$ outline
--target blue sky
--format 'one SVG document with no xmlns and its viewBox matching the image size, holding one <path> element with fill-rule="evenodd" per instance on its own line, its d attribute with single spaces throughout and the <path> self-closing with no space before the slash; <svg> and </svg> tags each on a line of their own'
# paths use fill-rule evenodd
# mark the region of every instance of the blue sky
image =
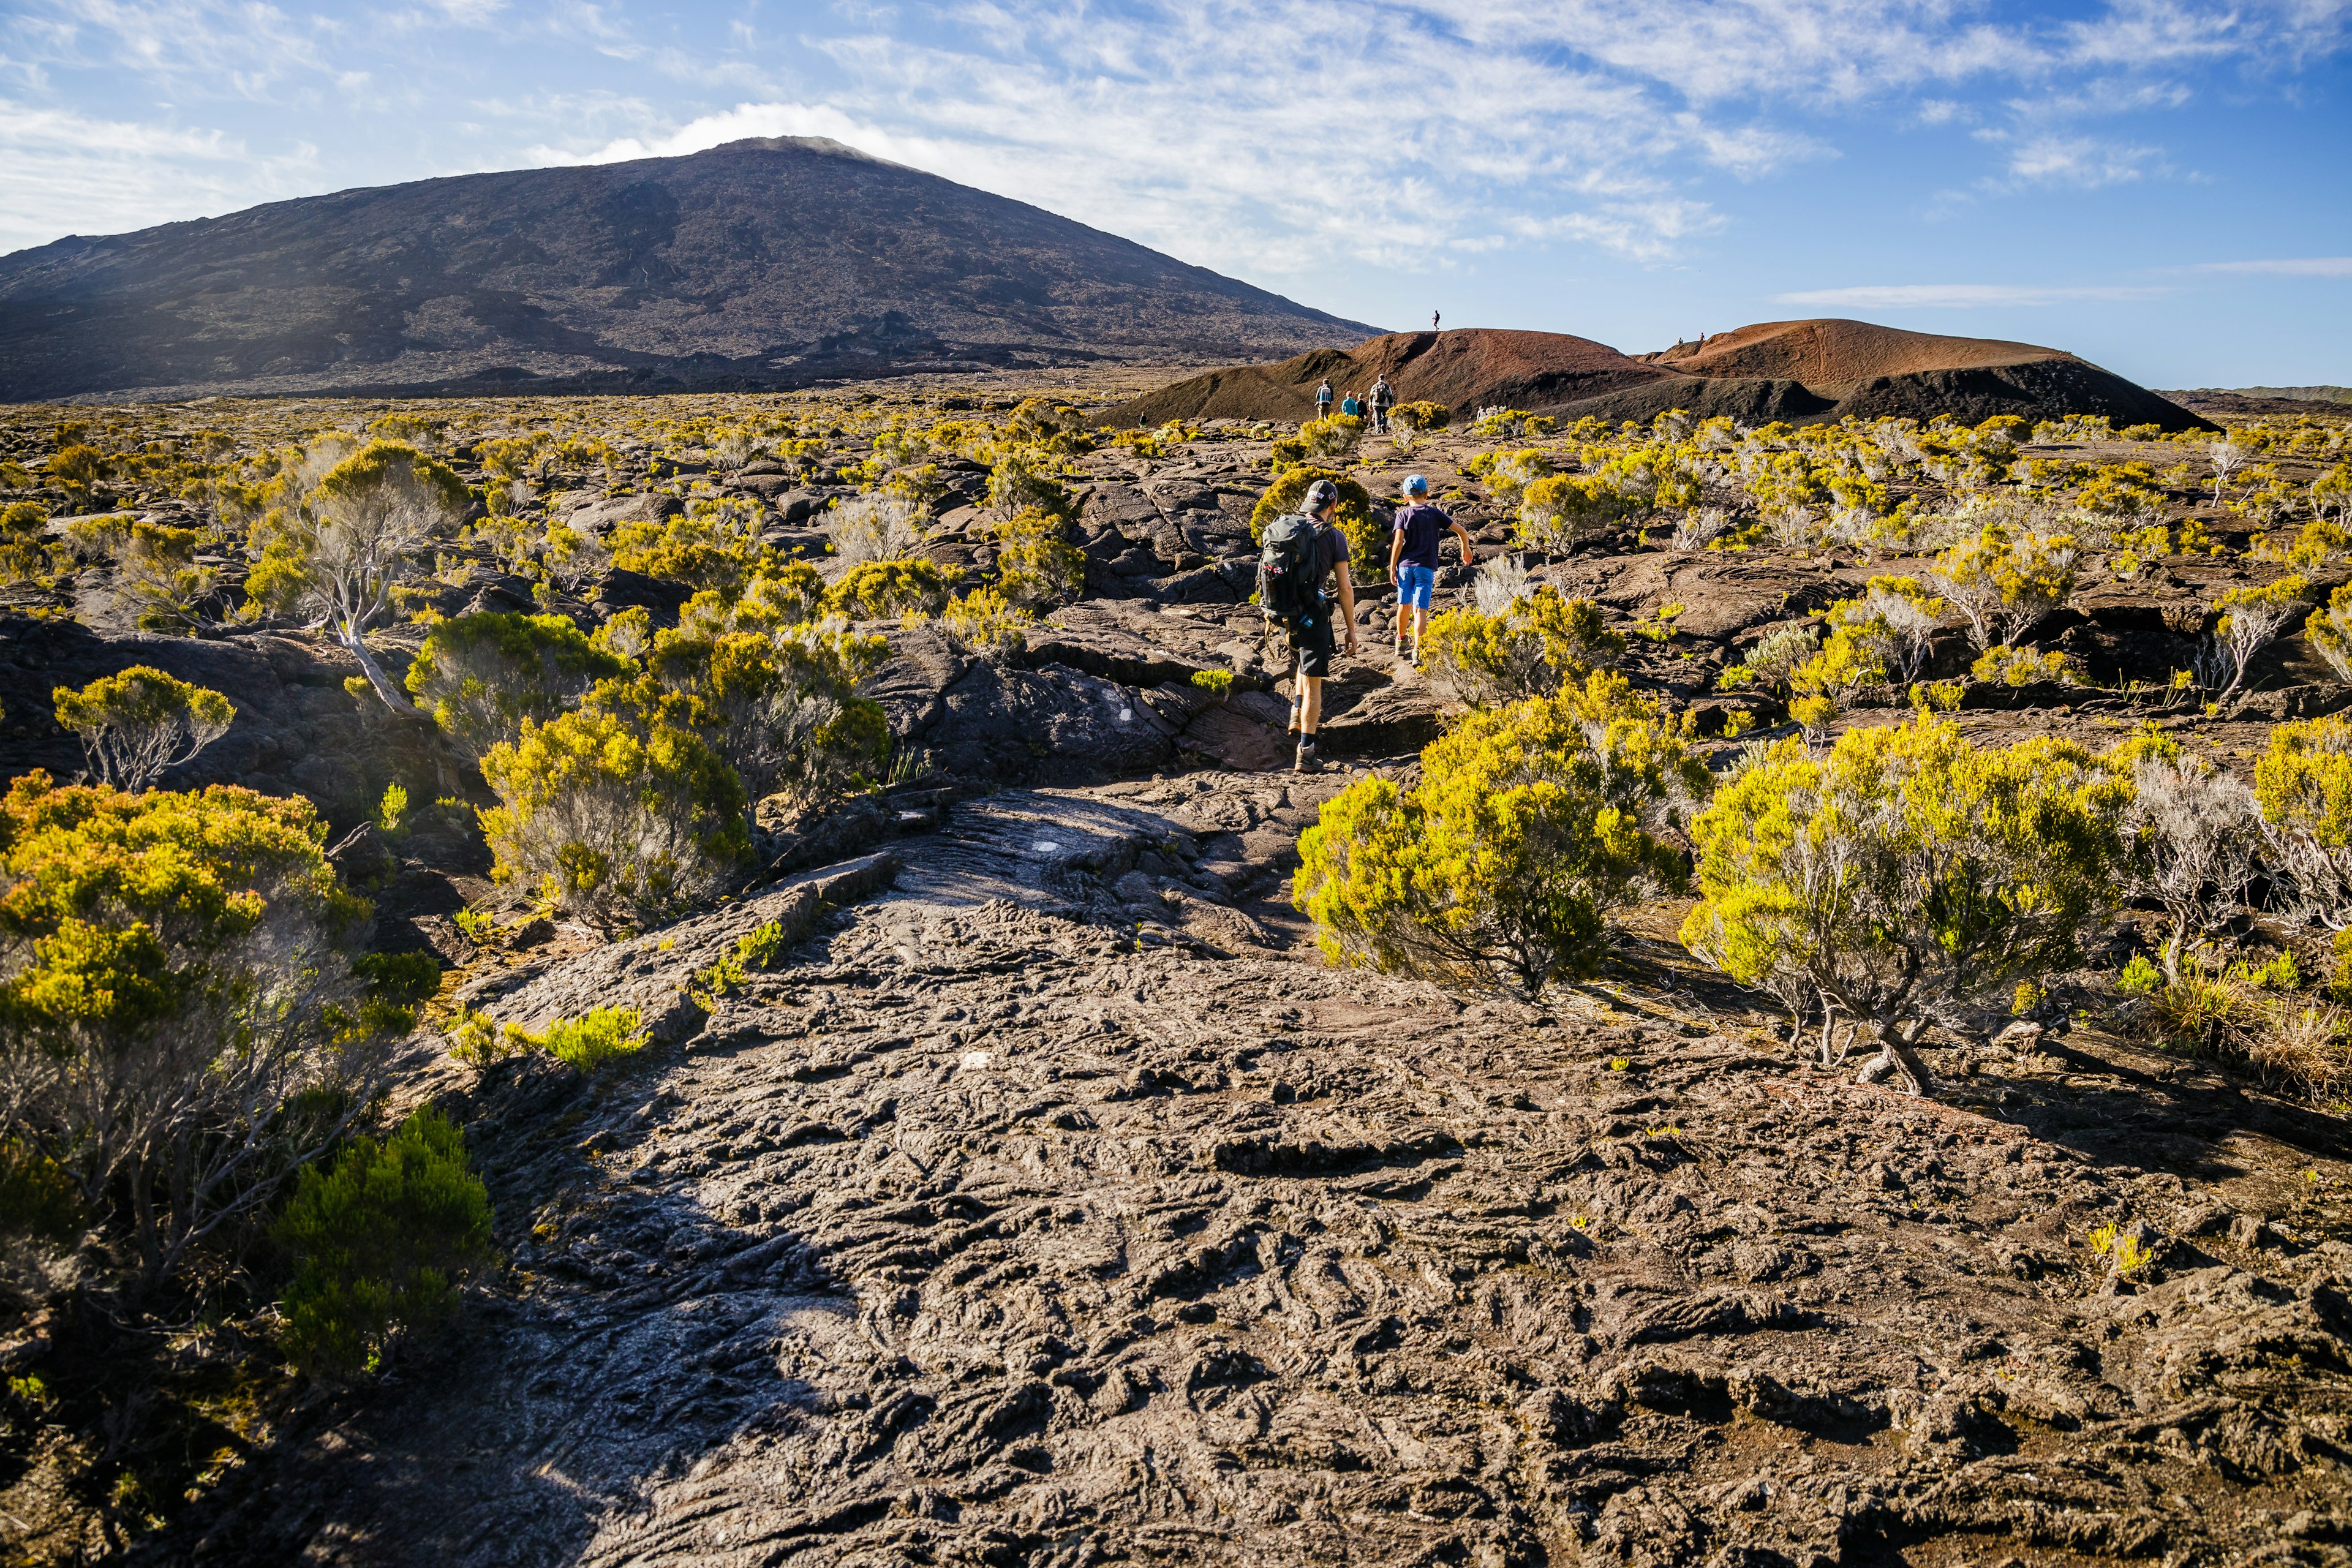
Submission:
<svg viewBox="0 0 2352 1568">
<path fill-rule="evenodd" d="M 1464 0 L 1419 5 L 1306 0 L 653 5 L 641 0 L 444 0 L 297 7 L 262 0 L 0 0 L 0 250 L 233 210 L 262 201 L 451 173 L 691 152 L 743 135 L 816 134 L 1043 206 L 1346 316 L 1391 327 L 1445 322 L 1574 331 L 1635 352 L 1753 321 L 1826 314 L 2063 346 L 2157 386 L 2352 381 L 2352 0 L 2115 0 L 2042 9 L 1950 0 Z"/>
</svg>

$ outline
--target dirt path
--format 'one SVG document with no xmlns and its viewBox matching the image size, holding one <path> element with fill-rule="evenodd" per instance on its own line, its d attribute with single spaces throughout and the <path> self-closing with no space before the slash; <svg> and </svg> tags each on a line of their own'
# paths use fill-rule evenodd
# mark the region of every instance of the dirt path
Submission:
<svg viewBox="0 0 2352 1568">
<path fill-rule="evenodd" d="M 1755 1563 L 2158 1561 L 2344 1560 L 2351 1268 L 2339 1125 L 2084 1036 L 2034 1061 L 1937 1062 L 1958 1086 L 1942 1104 L 1860 1089 L 1805 1067 L 1688 975 L 1584 989 L 1544 1014 L 1326 969 L 1246 911 L 1317 794 L 1264 775 L 1207 775 L 1102 790 L 1003 795 L 962 807 L 951 831 L 908 846 L 894 889 L 840 916 L 658 1060 L 598 1083 L 541 1068 L 473 1090 L 467 1125 L 490 1179 L 513 1271 L 452 1349 L 259 1471 L 191 1556 L 206 1562 L 385 1564 L 1217 1562 Z M 2143 1285 L 2108 1283 L 2084 1237 L 2101 1223 L 2144 1224 L 2159 1259 Z M 593 953 L 551 968 L 536 988 L 590 973 Z"/>
</svg>

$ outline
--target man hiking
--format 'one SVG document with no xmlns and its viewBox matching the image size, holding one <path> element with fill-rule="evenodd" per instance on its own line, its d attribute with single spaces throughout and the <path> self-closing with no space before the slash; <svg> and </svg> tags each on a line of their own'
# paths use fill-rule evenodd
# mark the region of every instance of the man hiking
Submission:
<svg viewBox="0 0 2352 1568">
<path fill-rule="evenodd" d="M 1318 479 L 1308 488 L 1300 512 L 1284 514 L 1267 524 L 1263 533 L 1259 577 L 1259 601 L 1263 615 L 1284 627 L 1296 659 L 1289 730 L 1299 736 L 1294 768 L 1300 773 L 1318 773 L 1323 765 L 1317 752 L 1323 684 L 1335 658 L 1337 628 L 1343 628 L 1347 653 L 1359 651 L 1348 542 L 1333 519 L 1340 494 L 1332 481 Z M 1326 576 L 1336 576 L 1339 602 L 1337 616 L 1322 587 Z"/>
<path fill-rule="evenodd" d="M 1444 510 L 1428 500 L 1429 489 L 1426 478 L 1416 473 L 1404 479 L 1402 489 L 1408 503 L 1395 517 L 1389 573 L 1398 585 L 1398 607 L 1395 632 L 1397 661 L 1406 661 L 1405 629 L 1409 617 L 1412 625 L 1412 663 L 1420 665 L 1423 635 L 1428 620 L 1444 531 L 1450 529 L 1459 542 L 1465 567 L 1474 563 L 1473 541 L 1465 529 Z"/>
<path fill-rule="evenodd" d="M 1370 390 L 1369 399 L 1376 430 L 1383 434 L 1389 430 L 1389 411 L 1395 402 L 1395 391 L 1383 375 L 1377 379 Z"/>
<path fill-rule="evenodd" d="M 1333 388 L 1327 378 L 1318 387 L 1316 395 L 1317 415 L 1318 418 L 1328 417 L 1331 412 L 1331 405 L 1333 398 Z"/>
</svg>

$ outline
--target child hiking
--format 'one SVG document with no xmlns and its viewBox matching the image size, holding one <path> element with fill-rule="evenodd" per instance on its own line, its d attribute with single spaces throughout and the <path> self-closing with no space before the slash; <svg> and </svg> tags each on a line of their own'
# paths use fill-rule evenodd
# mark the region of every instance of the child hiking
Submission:
<svg viewBox="0 0 2352 1568">
<path fill-rule="evenodd" d="M 1444 510 L 1428 500 L 1428 481 L 1417 473 L 1404 479 L 1402 489 L 1408 503 L 1395 517 L 1389 572 L 1398 586 L 1398 607 L 1395 631 L 1397 661 L 1406 660 L 1406 626 L 1409 619 L 1412 626 L 1412 663 L 1420 664 L 1422 637 L 1427 625 L 1444 531 L 1450 528 L 1459 543 L 1465 567 L 1474 564 L 1473 541 L 1465 530 Z"/>
</svg>

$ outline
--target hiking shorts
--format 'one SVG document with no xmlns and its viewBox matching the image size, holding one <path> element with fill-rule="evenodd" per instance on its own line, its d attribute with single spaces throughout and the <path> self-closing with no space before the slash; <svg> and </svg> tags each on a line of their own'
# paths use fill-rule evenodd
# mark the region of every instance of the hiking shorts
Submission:
<svg viewBox="0 0 2352 1568">
<path fill-rule="evenodd" d="M 1328 611 L 1305 626 L 1292 626 L 1288 630 L 1290 647 L 1296 654 L 1298 676 L 1321 679 L 1329 675 L 1336 652 L 1336 644 L 1330 616 Z"/>
<path fill-rule="evenodd" d="M 1400 607 L 1427 610 L 1431 607 L 1435 580 L 1435 568 L 1406 563 L 1399 565 L 1397 575 Z"/>
</svg>

